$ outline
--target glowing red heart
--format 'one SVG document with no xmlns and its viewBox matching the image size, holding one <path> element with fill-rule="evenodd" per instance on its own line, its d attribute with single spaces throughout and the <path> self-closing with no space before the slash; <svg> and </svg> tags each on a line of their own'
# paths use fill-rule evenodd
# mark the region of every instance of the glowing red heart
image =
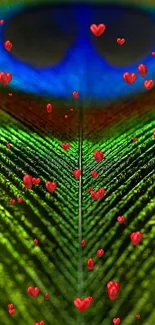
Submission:
<svg viewBox="0 0 155 325">
<path fill-rule="evenodd" d="M 154 85 L 154 81 L 151 79 L 149 80 L 145 80 L 144 83 L 145 88 L 148 90 L 152 89 Z"/>
<path fill-rule="evenodd" d="M 136 73 L 132 73 L 126 72 L 123 74 L 123 77 L 126 82 L 127 83 L 131 85 L 132 84 L 136 81 L 137 77 Z"/>
<path fill-rule="evenodd" d="M 23 177 L 23 181 L 24 185 L 27 189 L 31 189 L 33 185 L 32 180 L 32 176 L 28 174 L 27 174 Z"/>
<path fill-rule="evenodd" d="M 103 160 L 104 154 L 102 151 L 96 150 L 95 150 L 93 154 L 96 161 L 99 162 Z"/>
<path fill-rule="evenodd" d="M 64 150 L 68 150 L 70 148 L 70 144 L 68 143 L 64 144 L 66 143 L 62 143 L 62 145 L 61 145 Z"/>
<path fill-rule="evenodd" d="M 108 295 L 111 300 L 115 300 L 116 299 L 120 289 L 120 284 L 117 282 L 111 281 L 107 283 Z"/>
<path fill-rule="evenodd" d="M 47 190 L 51 193 L 55 191 L 57 187 L 57 183 L 55 182 L 47 181 L 45 185 Z"/>
<path fill-rule="evenodd" d="M 104 250 L 103 249 L 99 249 L 97 252 L 98 257 L 102 257 L 104 254 Z"/>
<path fill-rule="evenodd" d="M 121 225 L 125 220 L 125 217 L 123 216 L 119 216 L 118 215 L 117 220 Z"/>
<path fill-rule="evenodd" d="M 81 312 L 82 312 L 89 308 L 93 300 L 93 298 L 91 297 L 88 297 L 84 298 L 75 298 L 74 301 L 74 306 Z"/>
<path fill-rule="evenodd" d="M 136 246 L 141 242 L 143 236 L 141 232 L 137 231 L 136 232 L 132 232 L 130 235 L 130 239 L 133 245 Z"/>
<path fill-rule="evenodd" d="M 89 270 L 93 270 L 95 263 L 93 259 L 91 258 L 89 258 L 87 262 L 87 267 Z"/>
<path fill-rule="evenodd" d="M 51 113 L 52 111 L 52 105 L 53 104 L 49 103 L 46 105 L 46 109 L 47 113 Z"/>
<path fill-rule="evenodd" d="M 148 71 L 148 69 L 146 65 L 142 64 L 141 63 L 138 67 L 138 71 L 141 76 L 144 77 L 145 77 Z"/>
<path fill-rule="evenodd" d="M 8 311 L 10 315 L 14 315 L 16 311 L 15 309 L 9 309 Z"/>
<path fill-rule="evenodd" d="M 97 24 L 92 24 L 90 27 L 91 32 L 97 37 L 101 36 L 104 32 L 106 30 L 106 26 L 103 24 L 95 25 Z"/>
<path fill-rule="evenodd" d="M 18 197 L 17 200 L 17 201 L 19 204 L 22 203 L 22 197 Z"/>
<path fill-rule="evenodd" d="M 30 296 L 34 297 L 38 296 L 39 292 L 40 294 L 40 289 L 37 287 L 33 287 L 32 286 L 28 287 L 28 290 L 27 290 Z"/>
<path fill-rule="evenodd" d="M 10 204 L 14 205 L 15 203 L 15 199 L 10 199 Z"/>
<path fill-rule="evenodd" d="M 8 41 L 5 41 L 4 46 L 7 51 L 11 51 L 12 47 L 12 44 L 10 40 L 6 40 Z"/>
<path fill-rule="evenodd" d="M 79 178 L 81 174 L 81 170 L 79 169 L 75 170 L 73 172 L 74 177 L 77 179 Z"/>
<path fill-rule="evenodd" d="M 152 52 L 152 56 L 155 56 L 155 52 Z"/>
<path fill-rule="evenodd" d="M 84 240 L 81 241 L 81 246 L 84 247 L 86 246 L 86 241 Z"/>
<path fill-rule="evenodd" d="M 93 178 L 96 178 L 98 176 L 98 172 L 94 170 L 91 172 Z"/>
<path fill-rule="evenodd" d="M 120 323 L 120 318 L 113 318 L 113 324 L 115 325 L 119 325 Z"/>
<path fill-rule="evenodd" d="M 4 24 L 4 20 L 0 20 L 0 25 L 3 25 Z"/>
<path fill-rule="evenodd" d="M 79 92 L 75 91 L 73 93 L 73 97 L 77 99 L 79 96 Z"/>
<path fill-rule="evenodd" d="M 90 193 L 92 198 L 95 200 L 98 200 L 99 199 L 98 192 L 92 191 Z"/>
<path fill-rule="evenodd" d="M 119 45 L 123 45 L 125 43 L 125 39 L 123 38 L 117 38 L 117 42 Z"/>
<path fill-rule="evenodd" d="M 12 78 L 12 74 L 10 73 L 0 72 L 0 82 L 2 82 L 2 84 L 6 86 L 7 85 L 11 82 Z"/>
</svg>

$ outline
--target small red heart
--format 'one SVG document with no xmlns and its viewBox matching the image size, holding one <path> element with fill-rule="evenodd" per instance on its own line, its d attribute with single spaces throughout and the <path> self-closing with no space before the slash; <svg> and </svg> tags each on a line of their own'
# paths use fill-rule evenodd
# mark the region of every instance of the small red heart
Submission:
<svg viewBox="0 0 155 325">
<path fill-rule="evenodd" d="M 113 320 L 112 320 L 114 325 L 119 325 L 120 323 L 120 318 L 113 318 Z"/>
<path fill-rule="evenodd" d="M 132 73 L 126 72 L 123 74 L 123 77 L 126 82 L 127 83 L 131 85 L 132 84 L 136 81 L 137 77 L 136 73 Z"/>
<path fill-rule="evenodd" d="M 144 77 L 145 77 L 148 71 L 148 69 L 146 65 L 142 64 L 141 63 L 138 67 L 138 71 L 141 76 Z"/>
<path fill-rule="evenodd" d="M 136 232 L 132 232 L 130 235 L 130 239 L 133 245 L 136 246 L 141 242 L 143 236 L 141 232 L 137 231 Z"/>
<path fill-rule="evenodd" d="M 9 309 L 8 311 L 10 315 L 14 315 L 16 311 L 15 309 Z"/>
<path fill-rule="evenodd" d="M 103 24 L 95 25 L 97 24 L 92 24 L 90 27 L 91 32 L 97 37 L 101 36 L 104 32 L 106 30 L 106 26 Z"/>
<path fill-rule="evenodd" d="M 39 241 L 38 239 L 34 239 L 34 244 L 37 245 L 38 245 Z"/>
<path fill-rule="evenodd" d="M 15 202 L 15 199 L 10 199 L 10 204 L 13 204 L 11 205 L 15 204 L 16 200 Z"/>
<path fill-rule="evenodd" d="M 11 144 L 9 143 L 6 145 L 9 150 L 11 148 Z"/>
<path fill-rule="evenodd" d="M 33 185 L 34 184 L 40 184 L 41 180 L 40 178 L 32 178 Z"/>
<path fill-rule="evenodd" d="M 68 150 L 70 148 L 70 144 L 68 143 L 64 144 L 66 143 L 62 143 L 62 145 L 61 145 L 64 150 Z"/>
<path fill-rule="evenodd" d="M 57 187 L 57 183 L 55 182 L 47 181 L 45 185 L 46 185 L 46 189 L 51 193 L 55 191 Z"/>
<path fill-rule="evenodd" d="M 93 259 L 91 258 L 89 258 L 87 262 L 87 267 L 89 270 L 93 270 L 95 263 Z"/>
<path fill-rule="evenodd" d="M 8 309 L 11 310 L 9 309 L 14 309 L 14 304 L 8 304 Z"/>
<path fill-rule="evenodd" d="M 104 250 L 103 249 L 99 249 L 97 252 L 98 257 L 102 257 L 104 254 Z"/>
<path fill-rule="evenodd" d="M 39 323 L 39 325 L 45 325 L 45 323 L 42 319 Z"/>
<path fill-rule="evenodd" d="M 77 99 L 79 96 L 79 92 L 75 91 L 73 93 L 73 97 Z"/>
<path fill-rule="evenodd" d="M 68 115 L 63 116 L 65 117 L 66 120 L 68 117 Z"/>
<path fill-rule="evenodd" d="M 117 38 L 117 42 L 119 45 L 123 45 L 125 43 L 125 39 L 123 38 Z"/>
<path fill-rule="evenodd" d="M 52 111 L 52 104 L 48 103 L 46 106 L 46 109 L 47 113 L 51 113 Z"/>
<path fill-rule="evenodd" d="M 7 51 L 11 51 L 12 47 L 12 44 L 10 40 L 6 40 L 8 41 L 5 41 L 4 46 Z"/>
<path fill-rule="evenodd" d="M 154 85 L 154 81 L 151 79 L 149 80 L 145 80 L 144 83 L 145 88 L 148 90 L 152 89 Z"/>
<path fill-rule="evenodd" d="M 37 287 L 33 287 L 32 286 L 28 287 L 28 290 L 27 290 L 30 296 L 34 297 L 38 296 L 39 292 L 40 294 L 40 289 Z"/>
<path fill-rule="evenodd" d="M 22 197 L 18 197 L 17 200 L 18 203 L 20 204 L 22 201 Z"/>
<path fill-rule="evenodd" d="M 111 286 L 108 290 L 108 295 L 110 299 L 111 300 L 115 300 L 117 298 L 119 291 L 115 285 Z"/>
<path fill-rule="evenodd" d="M 12 78 L 12 74 L 10 73 L 0 72 L 0 82 L 2 82 L 2 84 L 6 86 L 7 85 L 11 82 Z"/>
<path fill-rule="evenodd" d="M 73 172 L 74 177 L 77 179 L 79 178 L 81 174 L 81 170 L 79 169 L 75 170 Z"/>
<path fill-rule="evenodd" d="M 152 52 L 152 56 L 155 56 L 155 52 Z"/>
<path fill-rule="evenodd" d="M 70 107 L 70 111 L 73 111 L 75 109 L 71 108 Z"/>
<path fill-rule="evenodd" d="M 98 198 L 102 198 L 103 197 L 105 193 L 105 189 L 104 188 L 100 188 L 97 192 Z"/>
<path fill-rule="evenodd" d="M 117 282 L 113 281 L 109 281 L 107 284 L 108 291 L 111 287 L 115 286 L 118 291 L 120 290 L 120 284 Z"/>
<path fill-rule="evenodd" d="M 137 314 L 136 317 L 138 319 L 140 319 L 140 314 Z"/>
<path fill-rule="evenodd" d="M 23 181 L 24 185 L 27 189 L 31 189 L 33 185 L 32 178 L 32 176 L 28 174 L 26 174 L 25 176 L 24 174 Z"/>
<path fill-rule="evenodd" d="M 8 94 L 11 98 L 13 94 L 12 93 L 8 93 Z"/>
<path fill-rule="evenodd" d="M 84 247 L 86 246 L 86 241 L 84 240 L 81 241 L 81 246 Z"/>
<path fill-rule="evenodd" d="M 98 176 L 98 172 L 94 170 L 91 172 L 92 176 L 92 177 L 96 178 Z"/>
<path fill-rule="evenodd" d="M 74 301 L 74 306 L 81 312 L 82 312 L 89 308 L 93 300 L 93 298 L 91 297 L 88 297 L 84 298 L 75 298 Z"/>
<path fill-rule="evenodd" d="M 96 150 L 95 150 L 93 154 L 96 161 L 99 162 L 103 160 L 104 154 L 102 151 Z"/>
<path fill-rule="evenodd" d="M 137 142 L 138 140 L 139 139 L 135 137 L 133 138 L 132 139 L 133 142 Z"/>
<path fill-rule="evenodd" d="M 4 20 L 0 20 L 0 25 L 4 24 Z"/>
<path fill-rule="evenodd" d="M 92 198 L 95 200 L 98 200 L 99 199 L 98 192 L 92 191 L 90 193 Z"/>
<path fill-rule="evenodd" d="M 50 296 L 49 297 L 49 293 L 45 293 L 44 297 L 45 297 L 46 300 L 49 300 Z"/>
<path fill-rule="evenodd" d="M 121 225 L 125 220 L 125 217 L 123 216 L 119 216 L 118 215 L 117 220 Z"/>
</svg>

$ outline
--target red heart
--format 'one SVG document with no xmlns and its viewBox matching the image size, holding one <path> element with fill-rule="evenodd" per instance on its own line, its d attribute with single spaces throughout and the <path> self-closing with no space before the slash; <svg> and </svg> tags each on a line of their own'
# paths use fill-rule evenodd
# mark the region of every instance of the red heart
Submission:
<svg viewBox="0 0 155 325">
<path fill-rule="evenodd" d="M 131 85 L 132 84 L 136 81 L 137 77 L 136 73 L 132 73 L 126 72 L 123 74 L 123 77 L 126 82 L 127 83 Z"/>
<path fill-rule="evenodd" d="M 34 297 L 38 296 L 38 295 L 40 291 L 41 290 L 37 287 L 33 287 L 31 286 L 29 287 L 28 288 L 28 292 L 30 296 Z"/>
<path fill-rule="evenodd" d="M 105 189 L 104 188 L 100 188 L 97 192 L 98 198 L 102 198 L 103 197 L 105 193 Z"/>
<path fill-rule="evenodd" d="M 117 38 L 117 42 L 119 45 L 123 45 L 125 43 L 125 39 L 123 38 Z"/>
<path fill-rule="evenodd" d="M 17 200 L 18 203 L 20 204 L 22 201 L 22 197 L 18 197 Z"/>
<path fill-rule="evenodd" d="M 98 176 L 98 172 L 94 170 L 91 172 L 92 176 L 92 177 L 96 178 Z"/>
<path fill-rule="evenodd" d="M 15 309 L 10 309 L 8 310 L 10 315 L 14 315 L 16 311 Z"/>
<path fill-rule="evenodd" d="M 138 232 L 132 232 L 130 235 L 130 239 L 132 243 L 134 246 L 138 245 L 141 241 L 143 236 L 141 232 L 137 231 Z"/>
<path fill-rule="evenodd" d="M 32 183 L 34 184 L 38 184 L 42 181 L 41 180 L 40 178 L 34 178 L 33 176 L 32 181 Z"/>
<path fill-rule="evenodd" d="M 52 104 L 48 103 L 50 104 L 47 104 L 46 109 L 47 112 L 50 113 L 52 112 Z"/>
<path fill-rule="evenodd" d="M 115 300 L 116 299 L 119 292 L 118 288 L 114 285 L 112 286 L 108 289 L 108 295 L 110 299 L 111 300 Z"/>
<path fill-rule="evenodd" d="M 12 78 L 12 74 L 10 73 L 0 72 L 0 83 L 1 81 L 3 85 L 7 85 L 11 82 Z"/>
<path fill-rule="evenodd" d="M 138 140 L 139 139 L 135 137 L 133 138 L 132 139 L 133 142 L 137 142 Z"/>
<path fill-rule="evenodd" d="M 74 169 L 73 174 L 75 178 L 79 178 L 81 174 L 81 170 L 79 169 L 76 170 L 75 171 Z"/>
<path fill-rule="evenodd" d="M 97 252 L 98 257 L 102 257 L 104 254 L 104 250 L 103 249 L 99 249 Z"/>
<path fill-rule="evenodd" d="M 11 148 L 11 144 L 9 143 L 6 145 L 9 150 Z"/>
<path fill-rule="evenodd" d="M 14 309 L 14 304 L 8 304 L 8 309 L 11 310 L 9 309 Z"/>
<path fill-rule="evenodd" d="M 92 191 L 91 190 L 91 194 L 90 192 L 92 198 L 95 200 L 98 200 L 99 196 L 98 197 L 98 192 Z"/>
<path fill-rule="evenodd" d="M 103 24 L 95 25 L 97 24 L 92 24 L 90 27 L 91 32 L 97 37 L 101 36 L 104 32 L 106 28 L 107 27 Z"/>
<path fill-rule="evenodd" d="M 57 183 L 55 182 L 47 181 L 45 185 L 47 190 L 51 193 L 55 191 L 57 187 Z"/>
<path fill-rule="evenodd" d="M 32 176 L 28 174 L 26 174 L 25 176 L 24 174 L 23 181 L 24 185 L 27 189 L 31 189 L 33 185 L 32 178 Z"/>
<path fill-rule="evenodd" d="M 140 319 L 140 314 L 137 314 L 136 317 L 138 319 Z"/>
<path fill-rule="evenodd" d="M 115 325 L 119 325 L 120 323 L 120 318 L 113 318 L 113 324 Z"/>
<path fill-rule="evenodd" d="M 148 90 L 152 89 L 154 85 L 154 81 L 152 79 L 150 80 L 145 80 L 144 83 L 145 88 Z"/>
<path fill-rule="evenodd" d="M 61 145 L 64 150 L 65 150 L 69 149 L 70 145 L 69 143 L 64 144 L 66 143 L 62 143 L 62 145 Z"/>
<path fill-rule="evenodd" d="M 44 296 L 46 300 L 49 300 L 50 296 L 49 293 L 45 293 L 45 294 Z"/>
<path fill-rule="evenodd" d="M 121 225 L 125 220 L 125 217 L 123 216 L 119 216 L 118 215 L 117 220 Z"/>
<path fill-rule="evenodd" d="M 93 259 L 91 257 L 90 259 L 88 259 L 87 263 L 87 267 L 90 271 L 91 270 L 94 268 L 95 263 Z"/>
<path fill-rule="evenodd" d="M 155 56 L 155 52 L 152 52 L 152 56 Z"/>
<path fill-rule="evenodd" d="M 81 312 L 82 312 L 89 308 L 93 300 L 93 298 L 91 297 L 88 297 L 84 298 L 75 298 L 74 301 L 74 306 Z"/>
<path fill-rule="evenodd" d="M 104 153 L 102 151 L 96 150 L 95 150 L 93 154 L 96 161 L 98 162 L 102 161 L 103 157 L 104 157 Z"/>
<path fill-rule="evenodd" d="M 6 40 L 8 41 L 5 41 L 4 46 L 7 51 L 11 51 L 12 47 L 12 44 L 10 40 Z"/>
<path fill-rule="evenodd" d="M 148 70 L 147 66 L 143 64 L 140 64 L 138 67 L 138 71 L 141 76 L 144 77 L 145 77 L 146 73 L 147 75 Z"/>
<path fill-rule="evenodd" d="M 10 204 L 15 204 L 15 199 L 11 199 L 10 202 Z"/>
<path fill-rule="evenodd" d="M 79 92 L 75 91 L 73 93 L 73 97 L 76 98 L 80 97 L 79 96 Z"/>
<path fill-rule="evenodd" d="M 42 319 L 39 323 L 39 325 L 44 325 L 45 323 Z"/>
<path fill-rule="evenodd" d="M 4 22 L 4 20 L 0 20 L 0 24 L 1 26 Z"/>
<path fill-rule="evenodd" d="M 34 244 L 37 245 L 38 245 L 39 241 L 38 239 L 34 239 Z"/>
<path fill-rule="evenodd" d="M 81 241 L 81 246 L 84 247 L 86 246 L 86 241 L 84 240 Z"/>
</svg>

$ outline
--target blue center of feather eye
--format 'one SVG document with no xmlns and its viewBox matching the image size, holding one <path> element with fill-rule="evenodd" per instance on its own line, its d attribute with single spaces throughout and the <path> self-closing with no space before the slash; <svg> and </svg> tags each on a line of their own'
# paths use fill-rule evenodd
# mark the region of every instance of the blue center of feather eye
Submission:
<svg viewBox="0 0 155 325">
<path fill-rule="evenodd" d="M 148 66 L 148 72 L 147 79 L 152 79 L 155 72 L 155 57 L 152 56 L 152 51 L 155 51 L 155 46 L 154 41 L 155 37 L 154 18 L 154 13 L 150 16 L 146 13 L 124 7 L 113 6 L 85 5 L 75 6 L 71 5 L 57 6 L 54 5 L 47 8 L 38 6 L 29 8 L 19 7 L 1 10 L 1 19 L 5 20 L 4 26 L 0 26 L 0 66 L 1 71 L 10 72 L 13 76 L 10 86 L 25 92 L 62 98 L 72 97 L 73 91 L 79 91 L 81 99 L 109 100 L 132 94 L 138 91 L 145 90 L 143 84 L 144 80 L 139 75 L 136 81 L 132 86 L 125 83 L 123 76 L 124 72 L 137 72 L 138 64 L 143 63 Z M 106 30 L 98 39 L 90 32 L 90 25 L 104 23 L 106 26 Z M 3 44 L 5 39 L 9 39 L 13 42 L 13 47 L 12 51 L 8 53 L 4 48 Z M 120 47 L 116 41 L 118 36 L 126 38 L 126 44 Z"/>
</svg>

